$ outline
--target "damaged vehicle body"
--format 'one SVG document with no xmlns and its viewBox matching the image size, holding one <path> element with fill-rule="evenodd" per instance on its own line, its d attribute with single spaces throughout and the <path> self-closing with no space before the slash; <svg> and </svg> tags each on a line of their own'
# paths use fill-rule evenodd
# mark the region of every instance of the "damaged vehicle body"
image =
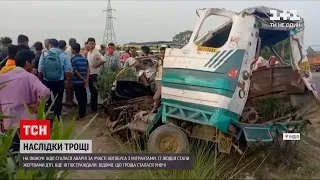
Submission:
<svg viewBox="0 0 320 180">
<path fill-rule="evenodd" d="M 111 135 L 116 135 L 120 136 L 125 139 L 130 138 L 131 133 L 129 131 L 128 126 L 133 120 L 136 114 L 141 111 L 148 110 L 152 109 L 154 90 L 154 83 L 155 71 L 153 74 L 151 71 L 151 78 L 149 78 L 150 82 L 148 88 L 139 82 L 139 74 L 142 74 L 143 71 L 148 73 L 149 67 L 156 67 L 156 63 L 155 59 L 159 56 L 151 56 L 145 57 L 135 58 L 136 62 L 130 66 L 121 70 L 116 76 L 111 91 L 110 95 L 104 101 L 104 105 L 106 109 L 106 113 L 109 115 L 109 119 L 110 123 L 106 124 L 109 128 Z M 123 78 L 127 73 L 132 74 L 136 77 L 136 80 L 124 80 Z"/>
<path fill-rule="evenodd" d="M 161 82 L 161 106 L 157 113 L 147 113 L 143 112 L 137 113 L 127 127 L 133 127 L 133 124 L 146 127 L 141 130 L 148 138 L 148 149 L 152 152 L 189 152 L 189 139 L 194 138 L 218 143 L 219 152 L 230 153 L 232 147 L 242 154 L 240 144 L 277 142 L 282 145 L 283 133 L 300 133 L 314 114 L 310 111 L 311 107 L 316 106 L 319 99 L 313 80 L 305 50 L 303 46 L 304 24 L 302 19 L 298 22 L 301 27 L 271 27 L 270 11 L 275 8 L 261 7 L 252 7 L 237 13 L 218 8 L 202 9 L 196 10 L 199 18 L 189 42 L 186 46 L 181 49 L 167 48 L 163 64 Z M 258 69 L 254 71 L 253 67 L 264 47 L 269 47 L 280 62 L 281 66 L 272 66 Z M 283 102 L 283 106 L 288 106 L 287 110 L 270 117 L 261 116 L 268 113 L 262 111 L 259 103 L 267 104 L 265 99 L 276 99 Z M 230 19 L 224 23 L 208 31 L 203 36 L 199 33 L 209 16 L 222 16 Z M 274 48 L 275 44 L 289 37 L 291 58 L 289 62 L 285 62 Z M 283 23 L 298 23 L 289 21 L 283 21 Z"/>
</svg>

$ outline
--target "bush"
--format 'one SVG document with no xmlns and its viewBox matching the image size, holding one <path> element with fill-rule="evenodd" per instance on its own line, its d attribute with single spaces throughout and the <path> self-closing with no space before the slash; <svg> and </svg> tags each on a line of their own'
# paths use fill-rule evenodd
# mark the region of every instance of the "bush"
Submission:
<svg viewBox="0 0 320 180">
<path fill-rule="evenodd" d="M 292 107 L 290 103 L 286 103 L 282 98 L 274 96 L 272 96 L 270 97 L 256 101 L 254 104 L 255 107 L 260 116 L 261 117 L 265 120 L 269 120 L 285 116 L 293 112 L 294 109 Z"/>
<path fill-rule="evenodd" d="M 113 70 L 107 71 L 103 69 L 102 70 L 99 75 L 96 83 L 95 84 L 96 87 L 102 99 L 106 99 L 109 95 L 117 74 L 120 71 L 118 70 Z"/>
<path fill-rule="evenodd" d="M 102 68 L 102 69 L 99 76 L 98 75 L 98 79 L 95 85 L 102 99 L 105 99 L 110 96 L 109 95 L 111 91 L 113 85 L 116 79 L 117 74 L 122 70 L 120 69 L 115 69 L 105 70 L 105 68 Z M 135 75 L 133 70 L 131 69 L 130 69 L 120 76 L 121 80 L 137 81 L 137 77 Z"/>
<path fill-rule="evenodd" d="M 56 170 L 24 170 L 20 169 L 19 164 L 19 152 L 12 152 L 10 149 L 9 151 L 13 138 L 17 132 L 17 128 L 0 134 L 0 179 L 14 180 L 17 179 L 30 179 L 34 180 L 38 179 L 57 180 L 61 180 L 67 177 L 71 171 L 67 170 L 60 171 Z M 90 121 L 79 134 L 75 136 L 73 135 L 74 129 L 74 119 L 68 125 L 64 125 L 63 120 L 60 121 L 56 118 L 51 129 L 51 140 L 62 140 L 77 139 L 91 123 L 97 115 L 90 120 Z M 42 100 L 39 107 L 36 120 L 45 120 L 49 112 L 45 113 L 45 100 Z"/>
</svg>

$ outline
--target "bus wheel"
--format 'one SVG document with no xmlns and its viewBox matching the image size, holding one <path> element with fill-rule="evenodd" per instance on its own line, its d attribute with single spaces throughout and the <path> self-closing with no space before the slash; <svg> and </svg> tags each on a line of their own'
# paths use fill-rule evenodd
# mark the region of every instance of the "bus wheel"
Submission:
<svg viewBox="0 0 320 180">
<path fill-rule="evenodd" d="M 162 125 L 155 129 L 151 134 L 148 140 L 148 148 L 149 152 L 158 153 L 185 153 L 189 152 L 190 145 L 187 137 L 185 133 L 177 127 L 170 125 Z"/>
</svg>

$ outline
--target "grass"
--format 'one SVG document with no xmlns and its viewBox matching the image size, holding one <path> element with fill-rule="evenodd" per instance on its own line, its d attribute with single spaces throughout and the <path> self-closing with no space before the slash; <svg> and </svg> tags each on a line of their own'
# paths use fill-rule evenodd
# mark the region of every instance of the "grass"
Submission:
<svg viewBox="0 0 320 180">
<path fill-rule="evenodd" d="M 191 170 L 136 170 L 114 171 L 110 171 L 106 179 L 244 179 L 248 178 L 249 179 L 253 178 L 258 179 L 281 179 L 285 178 L 290 179 L 295 179 L 310 178 L 319 169 L 311 162 L 309 160 L 308 150 L 310 147 L 306 146 L 302 146 L 297 153 L 293 162 L 294 167 L 279 161 L 277 152 L 267 145 L 249 145 L 244 151 L 243 155 L 238 154 L 236 151 L 229 154 L 218 153 L 216 146 L 212 143 L 196 140 L 191 141 L 192 149 L 191 153 L 194 155 L 194 168 Z M 144 153 L 147 151 L 137 148 L 137 142 L 123 143 L 114 138 L 113 139 L 118 145 L 121 153 Z"/>
<path fill-rule="evenodd" d="M 247 148 L 244 155 L 240 155 L 235 152 L 228 154 L 218 153 L 217 148 L 213 143 L 196 140 L 192 140 L 191 144 L 193 149 L 191 151 L 194 156 L 194 168 L 191 170 L 137 170 L 115 171 L 111 171 L 108 179 L 177 179 L 234 179 L 250 177 L 255 175 L 264 163 L 269 156 L 264 156 L 265 152 L 260 150 L 258 153 L 251 153 L 257 149 L 251 149 Z M 146 151 L 138 148 L 137 143 L 133 142 L 126 144 L 122 143 L 116 139 L 112 139 L 119 145 L 121 152 L 126 153 L 143 153 Z"/>
<path fill-rule="evenodd" d="M 310 147 L 300 145 L 298 150 L 290 162 L 292 164 L 288 164 L 285 158 L 287 157 L 284 151 L 277 151 L 274 144 L 251 144 L 244 150 L 244 154 L 241 155 L 234 151 L 229 154 L 223 154 L 218 152 L 217 147 L 212 143 L 196 140 L 191 140 L 191 152 L 194 156 L 194 168 L 191 170 L 137 170 L 115 171 L 110 171 L 107 179 L 242 179 L 246 178 L 265 179 L 295 178 L 299 179 L 304 178 L 310 178 L 315 173 L 317 169 L 313 163 L 308 162 L 310 158 L 308 154 L 308 150 Z M 141 147 L 140 143 L 134 141 L 125 143 L 121 142 L 117 137 L 111 137 L 118 145 L 121 153 L 145 153 L 147 151 L 138 147 Z"/>
<path fill-rule="evenodd" d="M 272 96 L 265 99 L 257 100 L 258 101 L 254 102 L 254 106 L 259 114 L 259 116 L 266 120 L 269 120 L 277 118 L 282 117 L 289 114 L 289 113 L 293 112 L 293 108 L 291 107 L 290 103 L 286 103 L 282 98 L 274 96 Z"/>
</svg>

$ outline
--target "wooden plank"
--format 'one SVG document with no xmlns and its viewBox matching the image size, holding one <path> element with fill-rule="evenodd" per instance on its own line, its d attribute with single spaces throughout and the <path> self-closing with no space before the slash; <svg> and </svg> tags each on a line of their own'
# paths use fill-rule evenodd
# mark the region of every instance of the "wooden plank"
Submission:
<svg viewBox="0 0 320 180">
<path fill-rule="evenodd" d="M 252 76 L 251 79 L 250 92 L 249 97 L 255 97 L 264 95 L 272 93 L 277 93 L 286 92 L 289 87 L 290 87 L 291 81 L 293 78 L 294 73 L 291 67 L 277 67 L 272 69 L 268 68 L 259 70 L 258 71 L 254 71 Z"/>
<path fill-rule="evenodd" d="M 264 78 L 270 78 L 271 69 L 269 68 L 270 69 L 266 69 L 257 71 L 253 71 L 251 79 L 254 80 Z M 293 71 L 291 67 L 289 68 L 274 68 L 273 71 L 273 77 L 277 77 L 286 76 L 289 74 L 293 73 Z"/>
<path fill-rule="evenodd" d="M 278 93 L 285 92 L 286 90 L 286 85 L 284 85 L 280 86 L 272 87 L 272 89 L 266 90 L 257 91 L 253 92 L 250 91 L 249 96 L 250 98 L 264 95 L 272 93 Z"/>
<path fill-rule="evenodd" d="M 270 78 L 266 78 L 257 80 L 255 81 L 251 81 L 251 84 L 255 84 L 255 86 L 263 87 L 268 86 L 277 86 L 286 84 L 290 84 L 291 79 L 286 76 L 281 76 L 283 77 L 278 77 L 272 78 L 272 85 L 271 82 Z"/>
</svg>

